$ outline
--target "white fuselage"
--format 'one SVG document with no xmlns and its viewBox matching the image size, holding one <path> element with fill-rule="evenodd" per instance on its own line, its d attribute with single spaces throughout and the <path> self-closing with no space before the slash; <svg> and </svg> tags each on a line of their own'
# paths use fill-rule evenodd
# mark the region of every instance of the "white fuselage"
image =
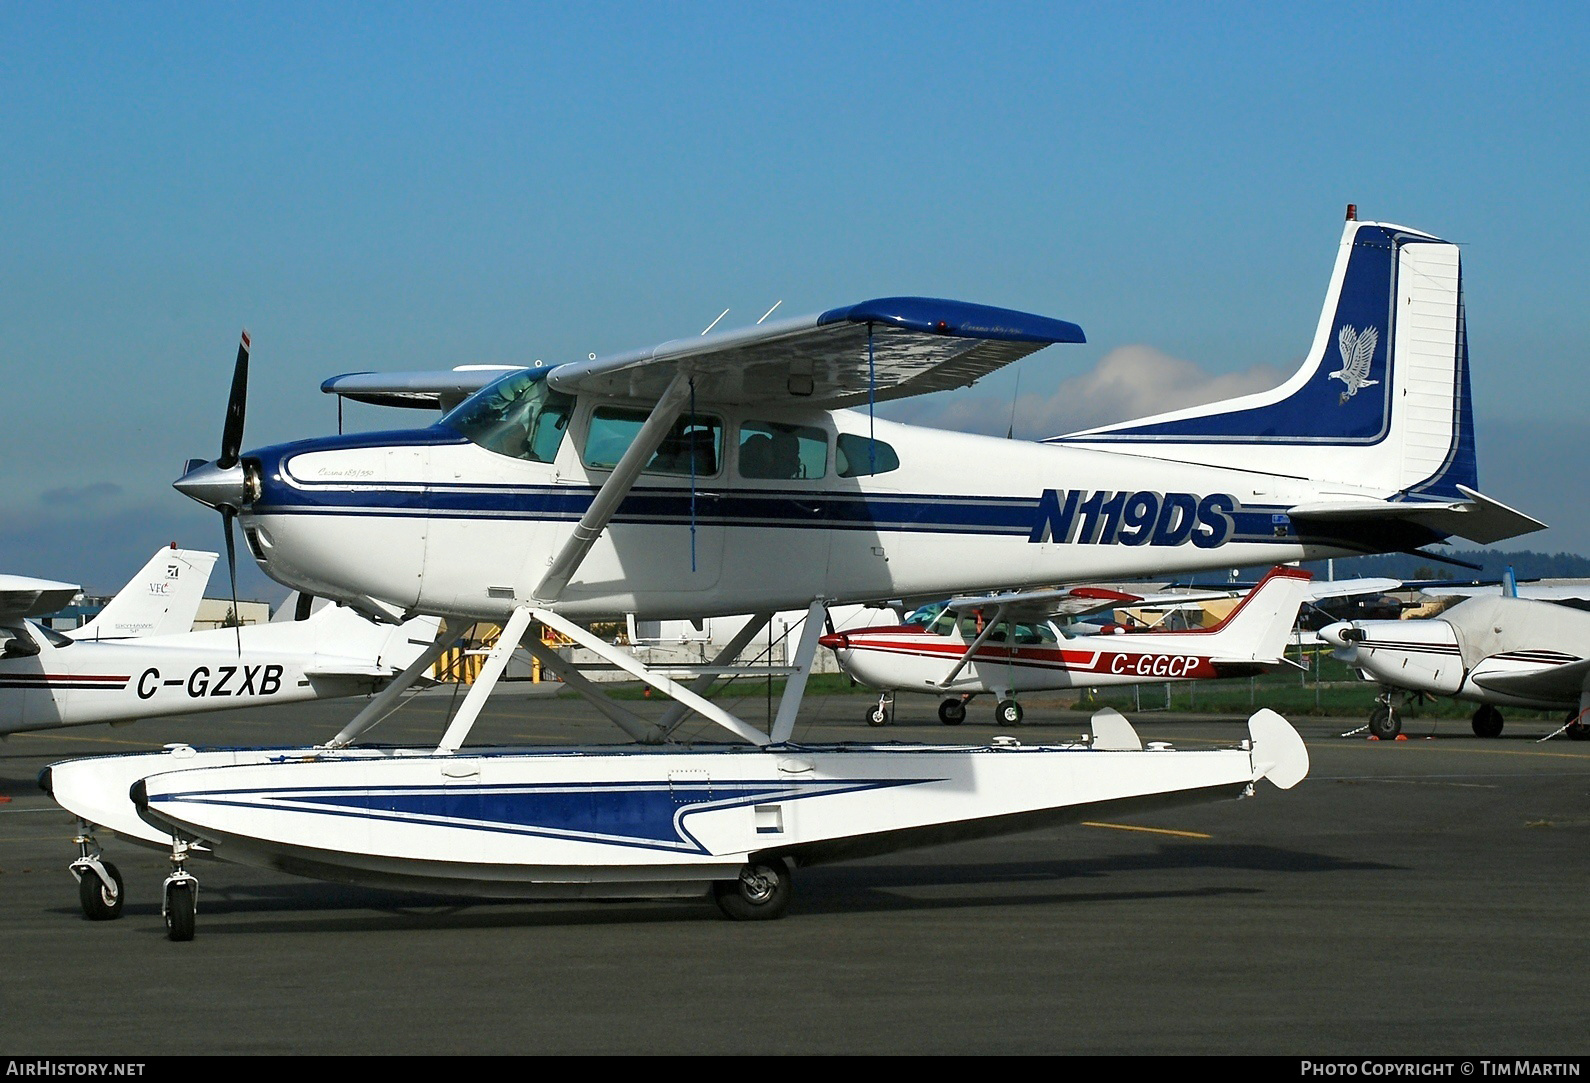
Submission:
<svg viewBox="0 0 1590 1083">
<path fill-rule="evenodd" d="M 122 641 L 83 641 L 56 646 L 29 626 L 39 648 L 37 655 L 0 657 L 0 734 L 82 724 L 131 721 L 142 718 L 361 694 L 375 687 L 377 673 L 333 675 L 310 672 L 339 662 L 371 669 L 374 659 L 342 659 L 302 649 L 303 631 L 296 621 L 245 628 L 241 654 L 232 628 Z"/>
<path fill-rule="evenodd" d="M 1140 455 L 1004 440 L 876 421 L 856 411 L 783 412 L 776 419 L 820 428 L 828 434 L 829 458 L 824 476 L 774 482 L 741 477 L 732 436 L 740 422 L 767 418 L 770 410 L 742 416 L 717 408 L 726 437 L 716 473 L 695 478 L 643 474 L 554 605 L 579 620 L 633 614 L 670 619 L 804 607 L 816 598 L 848 603 L 1003 587 L 1108 579 L 1294 560 L 1342 552 L 1341 539 L 1300 533 L 1282 511 L 1298 502 L 1355 494 L 1350 487 L 1261 472 L 1184 464 Z M 608 473 L 585 466 L 581 455 L 591 406 L 581 401 L 552 462 L 542 464 L 488 451 L 439 426 L 427 430 L 315 441 L 260 450 L 265 494 L 241 514 L 251 549 L 268 574 L 301 590 L 351 601 L 370 598 L 399 610 L 500 620 L 528 600 Z M 899 468 L 865 477 L 836 476 L 834 436 L 871 434 L 898 456 Z"/>
</svg>

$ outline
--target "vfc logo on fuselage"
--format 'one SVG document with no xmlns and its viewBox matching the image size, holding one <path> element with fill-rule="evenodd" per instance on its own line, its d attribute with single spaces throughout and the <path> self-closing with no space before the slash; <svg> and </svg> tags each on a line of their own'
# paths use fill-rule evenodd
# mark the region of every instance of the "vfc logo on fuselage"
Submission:
<svg viewBox="0 0 1590 1083">
<path fill-rule="evenodd" d="M 1232 494 L 1200 495 L 1174 492 L 1046 489 L 1041 495 L 1029 542 L 1040 543 L 1176 546 L 1189 542 L 1200 548 L 1216 548 L 1231 536 L 1240 504 Z"/>
</svg>

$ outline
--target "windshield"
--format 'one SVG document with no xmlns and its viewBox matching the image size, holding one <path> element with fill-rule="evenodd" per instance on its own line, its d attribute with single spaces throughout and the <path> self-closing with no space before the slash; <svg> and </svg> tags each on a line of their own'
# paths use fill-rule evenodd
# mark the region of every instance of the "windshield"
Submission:
<svg viewBox="0 0 1590 1083">
<path fill-rule="evenodd" d="M 441 423 L 455 430 L 483 448 L 496 453 L 549 464 L 554 460 L 573 407 L 573 397 L 551 389 L 545 382 L 546 369 L 531 369 L 505 376 L 469 398 L 444 417 Z"/>
</svg>

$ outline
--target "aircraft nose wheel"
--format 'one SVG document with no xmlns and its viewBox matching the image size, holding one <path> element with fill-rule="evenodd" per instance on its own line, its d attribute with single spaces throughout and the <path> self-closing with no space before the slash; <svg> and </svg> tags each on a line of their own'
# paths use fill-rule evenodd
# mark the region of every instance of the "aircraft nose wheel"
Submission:
<svg viewBox="0 0 1590 1083">
<path fill-rule="evenodd" d="M 1401 729 L 1401 721 L 1398 712 L 1389 703 L 1378 703 L 1371 712 L 1368 721 L 1368 726 L 1371 733 L 1381 740 L 1394 740 Z"/>
<path fill-rule="evenodd" d="M 735 920 L 773 920 L 782 916 L 788 907 L 792 892 L 792 881 L 788 868 L 780 864 L 755 863 L 745 866 L 736 880 L 714 882 L 713 887 L 714 899 L 724 915 Z"/>
<path fill-rule="evenodd" d="M 999 702 L 996 709 L 996 719 L 999 724 L 1010 726 L 1018 726 L 1022 724 L 1023 712 L 1018 702 L 1013 699 L 1006 699 Z"/>
<path fill-rule="evenodd" d="M 964 722 L 966 715 L 966 706 L 964 700 L 957 698 L 943 700 L 939 705 L 938 714 L 941 723 L 952 726 L 959 725 Z"/>
<path fill-rule="evenodd" d="M 1590 740 L 1590 723 L 1583 720 L 1580 712 L 1570 712 L 1565 722 L 1565 733 L 1572 740 Z"/>
<path fill-rule="evenodd" d="M 888 725 L 891 720 L 891 713 L 887 695 L 880 697 L 877 703 L 868 707 L 865 718 L 868 725 L 874 727 L 882 727 Z"/>
</svg>

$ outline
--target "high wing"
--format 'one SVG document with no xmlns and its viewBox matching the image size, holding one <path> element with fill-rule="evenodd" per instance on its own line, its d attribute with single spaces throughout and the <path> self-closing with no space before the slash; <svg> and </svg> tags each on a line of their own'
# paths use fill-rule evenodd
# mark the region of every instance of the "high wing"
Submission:
<svg viewBox="0 0 1590 1083">
<path fill-rule="evenodd" d="M 406 408 L 437 408 L 449 410 L 470 395 L 501 377 L 505 372 L 518 371 L 526 366 L 496 365 L 469 365 L 447 370 L 391 373 L 361 372 L 342 374 L 322 381 L 322 392 L 373 405 Z"/>
<path fill-rule="evenodd" d="M 1021 623 L 1030 623 L 1060 617 L 1077 617 L 1115 608 L 1199 603 L 1203 601 L 1232 597 L 1230 592 L 1216 591 L 1155 593 L 1137 595 L 1099 587 L 1078 587 L 954 597 L 945 607 L 958 612 L 979 609 L 1000 609 L 1002 618 Z"/>
<path fill-rule="evenodd" d="M 888 400 L 969 385 L 981 377 L 1053 343 L 1084 343 L 1083 330 L 1077 324 L 1012 310 L 942 299 L 900 297 L 876 299 L 814 315 L 678 340 L 618 354 L 550 367 L 548 384 L 559 391 L 656 401 L 682 368 L 693 378 L 696 399 L 704 403 L 764 404 L 794 400 L 824 409 Z M 322 391 L 377 405 L 449 407 L 514 367 L 470 366 L 447 371 L 412 373 L 349 373 L 323 381 Z"/>
<path fill-rule="evenodd" d="M 1533 671 L 1498 674 L 1476 674 L 1472 679 L 1475 684 L 1486 690 L 1527 699 L 1550 701 L 1572 701 L 1590 691 L 1590 658 L 1556 666 L 1552 666 Z"/>
<path fill-rule="evenodd" d="M 79 585 L 13 575 L 0 575 L 0 626 L 15 625 L 23 619 L 53 613 L 68 605 L 81 590 Z"/>
<path fill-rule="evenodd" d="M 1375 577 L 1368 577 L 1345 580 L 1312 581 L 1308 588 L 1308 597 L 1310 601 L 1319 601 L 1329 598 L 1348 597 L 1364 594 L 1382 594 L 1403 588 L 1403 581 L 1391 578 Z"/>
<path fill-rule="evenodd" d="M 969 385 L 980 377 L 1053 343 L 1084 343 L 1083 331 L 1076 324 L 1012 310 L 941 299 L 900 297 L 877 299 L 811 316 L 669 342 L 650 348 L 556 366 L 547 380 L 558 391 L 647 399 L 659 398 L 679 370 L 692 375 L 697 401 L 750 405 L 797 400 L 819 408 L 837 408 L 900 398 Z"/>
</svg>

